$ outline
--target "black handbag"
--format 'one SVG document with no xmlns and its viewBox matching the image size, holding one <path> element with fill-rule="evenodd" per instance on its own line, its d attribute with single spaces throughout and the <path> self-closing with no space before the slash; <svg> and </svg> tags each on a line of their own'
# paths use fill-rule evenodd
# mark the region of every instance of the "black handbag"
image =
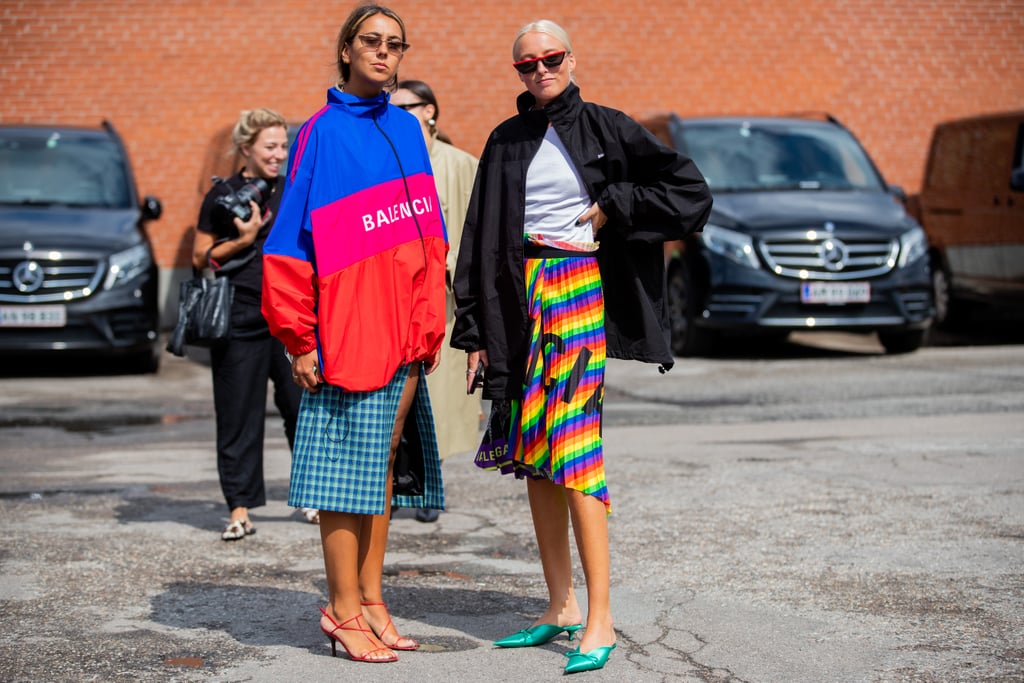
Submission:
<svg viewBox="0 0 1024 683">
<path fill-rule="evenodd" d="M 406 421 L 397 451 L 393 468 L 393 495 L 422 496 L 424 492 L 425 469 L 421 441 L 417 424 L 410 409 L 410 417 Z"/>
<path fill-rule="evenodd" d="M 224 343 L 229 339 L 231 330 L 231 310 L 234 292 L 234 286 L 228 277 L 217 277 L 212 267 L 207 267 L 197 276 L 180 284 L 178 307 L 178 320 L 166 347 L 167 351 L 177 356 L 185 356 L 184 346 L 214 347 Z M 212 247 L 207 253 L 207 264 L 213 247 Z"/>
</svg>

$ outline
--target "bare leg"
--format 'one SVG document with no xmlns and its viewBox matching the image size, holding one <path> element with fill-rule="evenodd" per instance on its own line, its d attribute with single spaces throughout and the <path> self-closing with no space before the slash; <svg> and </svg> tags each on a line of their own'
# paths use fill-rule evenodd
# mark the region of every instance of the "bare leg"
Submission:
<svg viewBox="0 0 1024 683">
<path fill-rule="evenodd" d="M 580 643 L 580 652 L 588 652 L 598 647 L 610 646 L 616 642 L 610 607 L 610 558 L 606 507 L 600 499 L 572 489 L 564 489 L 567 500 L 577 546 L 585 576 L 588 600 L 588 613 L 585 633 Z"/>
<path fill-rule="evenodd" d="M 230 515 L 230 522 L 241 521 L 249 522 L 248 507 L 240 507 L 232 508 Z"/>
<path fill-rule="evenodd" d="M 572 583 L 572 569 L 569 544 L 569 514 L 566 501 L 566 488 L 547 480 L 527 479 L 528 496 L 544 574 L 549 593 L 549 606 L 533 625 L 548 624 L 567 626 L 581 623 L 581 614 Z"/>
<path fill-rule="evenodd" d="M 391 440 L 388 470 L 386 478 L 386 506 L 383 515 L 368 515 L 363 517 L 358 554 L 358 586 L 362 603 L 383 603 L 382 588 L 382 578 L 390 518 L 394 460 L 406 419 L 410 411 L 418 387 L 420 363 L 412 363 L 400 401 Z M 398 636 L 397 630 L 392 626 L 386 636 L 384 630 L 388 625 L 388 616 L 384 605 L 369 606 L 364 604 L 362 608 L 368 622 L 375 632 L 388 639 L 389 645 L 406 648 L 415 646 L 415 641 Z"/>
<path fill-rule="evenodd" d="M 341 623 L 355 615 L 361 614 L 358 572 L 356 559 L 359 545 L 359 533 L 364 515 L 326 511 L 321 511 L 320 528 L 329 597 L 329 603 L 325 611 L 335 623 Z M 379 650 L 369 656 L 373 659 L 388 659 L 394 656 L 391 650 L 384 648 L 383 644 L 370 633 L 340 629 L 333 632 L 354 656 L 361 657 L 373 650 Z M 327 617 L 321 617 L 321 627 L 331 632 L 335 627 Z M 361 619 L 347 624 L 349 628 L 365 627 L 365 622 Z"/>
</svg>

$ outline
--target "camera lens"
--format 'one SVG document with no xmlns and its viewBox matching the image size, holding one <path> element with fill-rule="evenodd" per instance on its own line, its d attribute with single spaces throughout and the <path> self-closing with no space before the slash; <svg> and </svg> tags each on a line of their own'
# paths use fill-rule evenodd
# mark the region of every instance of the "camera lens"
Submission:
<svg viewBox="0 0 1024 683">
<path fill-rule="evenodd" d="M 268 182 L 261 178 L 254 178 L 233 193 L 226 194 L 216 198 L 216 204 L 224 210 L 228 219 L 237 217 L 243 221 L 251 220 L 252 212 L 249 202 L 254 201 L 262 208 L 270 186 Z"/>
<path fill-rule="evenodd" d="M 268 183 L 265 180 L 257 178 L 240 188 L 237 194 L 240 202 L 247 206 L 250 200 L 255 201 L 258 205 L 262 205 L 262 199 L 269 187 Z"/>
</svg>

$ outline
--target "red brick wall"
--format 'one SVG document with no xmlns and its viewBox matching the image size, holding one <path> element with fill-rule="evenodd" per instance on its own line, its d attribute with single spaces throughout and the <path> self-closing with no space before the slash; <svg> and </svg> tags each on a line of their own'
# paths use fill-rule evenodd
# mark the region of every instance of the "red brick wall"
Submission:
<svg viewBox="0 0 1024 683">
<path fill-rule="evenodd" d="M 552 18 L 570 31 L 578 61 L 577 75 L 584 97 L 637 115 L 669 109 L 683 114 L 772 113 L 827 109 L 856 132 L 890 181 L 918 190 L 931 129 L 939 121 L 986 112 L 1024 108 L 1024 0 L 617 0 L 395 1 L 390 5 L 405 18 L 412 47 L 402 66 L 401 77 L 422 79 L 433 85 L 442 107 L 441 126 L 461 147 L 478 154 L 491 127 L 511 113 L 520 85 L 510 65 L 510 42 L 520 25 L 537 18 Z M 163 0 L 154 3 L 137 0 L 0 0 L 0 121 L 94 123 L 106 116 L 121 130 L 132 155 L 142 193 L 155 194 L 165 203 L 164 217 L 150 227 L 162 268 L 187 266 L 187 230 L 198 212 L 201 167 L 215 131 L 235 121 L 241 109 L 268 105 L 293 120 L 302 120 L 322 105 L 325 90 L 333 83 L 335 34 L 354 3 L 323 0 Z"/>
</svg>

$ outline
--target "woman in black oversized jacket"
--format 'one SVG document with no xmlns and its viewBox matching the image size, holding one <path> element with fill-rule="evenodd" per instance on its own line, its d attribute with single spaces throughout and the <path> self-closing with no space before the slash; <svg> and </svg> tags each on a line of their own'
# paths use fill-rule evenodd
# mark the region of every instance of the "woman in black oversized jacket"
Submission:
<svg viewBox="0 0 1024 683">
<path fill-rule="evenodd" d="M 513 44 L 514 65 L 528 91 L 518 97 L 518 115 L 503 122 L 492 133 L 483 152 L 463 232 L 454 281 L 457 311 L 450 345 L 467 351 L 467 388 L 471 388 L 478 363 L 487 367 L 483 396 L 496 402 L 510 401 L 511 423 L 508 453 L 485 465 L 527 479 L 529 500 L 549 594 L 549 607 L 530 627 L 495 642 L 498 647 L 529 647 L 581 630 L 581 612 L 572 584 L 568 527 L 571 520 L 587 584 L 588 608 L 585 632 L 565 668 L 566 673 L 603 668 L 616 643 L 609 603 L 610 558 L 606 515 L 611 508 L 604 476 L 600 422 L 605 355 L 672 366 L 665 296 L 663 241 L 680 239 L 702 228 L 711 210 L 711 197 L 704 179 L 691 160 L 664 145 L 622 112 L 583 101 L 572 79 L 575 60 L 568 36 L 558 25 L 544 19 L 521 28 Z"/>
<path fill-rule="evenodd" d="M 691 160 L 664 145 L 646 129 L 621 112 L 581 100 L 578 86 L 570 82 L 564 93 L 540 110 L 533 110 L 534 98 L 528 91 L 518 97 L 518 115 L 502 123 L 492 133 L 483 152 L 465 225 L 454 284 L 457 312 L 450 345 L 466 351 L 486 349 L 489 362 L 483 397 L 489 399 L 517 398 L 521 393 L 520 379 L 526 369 L 528 319 L 523 272 L 523 222 L 526 172 L 550 122 L 562 140 L 591 197 L 609 218 L 598 236 L 601 244 L 598 255 L 604 287 L 609 357 L 661 364 L 667 369 L 673 366 L 665 301 L 663 242 L 681 239 L 703 227 L 711 210 L 711 195 L 701 174 Z"/>
</svg>

